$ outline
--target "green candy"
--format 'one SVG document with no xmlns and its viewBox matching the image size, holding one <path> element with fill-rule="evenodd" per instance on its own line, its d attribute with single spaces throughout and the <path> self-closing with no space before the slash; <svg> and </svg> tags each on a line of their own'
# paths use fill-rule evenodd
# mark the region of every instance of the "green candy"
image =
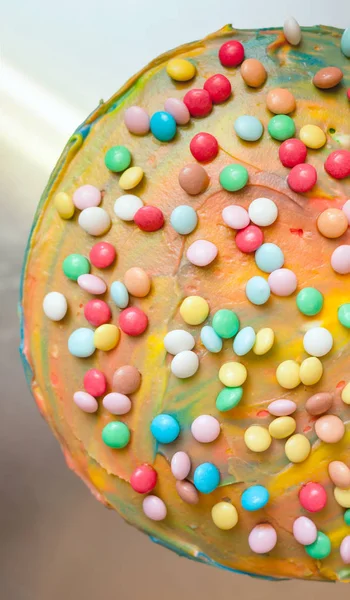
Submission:
<svg viewBox="0 0 350 600">
<path fill-rule="evenodd" d="M 116 172 L 121 172 L 128 168 L 131 162 L 131 155 L 128 149 L 124 146 L 118 145 L 120 146 L 114 146 L 109 149 L 105 155 L 105 164 L 107 168 L 111 171 Z"/>
<path fill-rule="evenodd" d="M 296 301 L 299 311 L 303 314 L 307 316 L 313 316 L 318 314 L 321 310 L 323 306 L 324 299 L 322 294 L 316 288 L 308 287 L 301 290 L 297 296 Z"/>
<path fill-rule="evenodd" d="M 248 180 L 248 173 L 247 169 L 243 166 L 239 164 L 233 164 L 227 166 L 221 171 L 219 179 L 221 186 L 226 190 L 231 192 L 240 190 L 247 184 Z"/>
<path fill-rule="evenodd" d="M 292 118 L 286 115 L 276 115 L 269 120 L 268 127 L 268 131 L 272 138 L 281 141 L 291 138 L 294 136 L 296 130 L 294 122 Z"/>
<path fill-rule="evenodd" d="M 130 437 L 130 431 L 126 424 L 122 422 L 117 421 L 108 423 L 102 430 L 102 439 L 105 444 L 110 447 L 120 449 L 125 447 L 129 443 Z"/>
<path fill-rule="evenodd" d="M 64 273 L 70 280 L 76 281 L 80 275 L 87 274 L 90 272 L 90 264 L 89 260 L 85 257 L 79 254 L 71 254 L 64 259 L 62 267 Z"/>
<path fill-rule="evenodd" d="M 305 546 L 305 550 L 310 557 L 316 560 L 320 560 L 328 557 L 331 551 L 331 543 L 329 537 L 321 531 L 318 531 L 317 536 L 315 542 L 309 545 Z"/>
<path fill-rule="evenodd" d="M 236 314 L 232 310 L 226 309 L 221 309 L 216 312 L 213 318 L 212 326 L 216 334 L 222 338 L 227 339 L 231 338 L 235 336 L 239 329 L 240 323 L 238 318 Z"/>
<path fill-rule="evenodd" d="M 346 525 L 350 526 L 350 509 L 347 509 L 344 514 L 344 521 L 346 524 Z"/>
<path fill-rule="evenodd" d="M 344 327 L 349 328 L 350 328 L 350 303 L 348 303 L 341 305 L 338 309 L 338 317 L 339 321 Z"/>
<path fill-rule="evenodd" d="M 227 388 L 222 389 L 218 395 L 216 399 L 216 408 L 221 412 L 225 412 L 232 409 L 238 405 L 243 395 L 243 387 L 237 387 L 231 388 L 225 387 Z"/>
</svg>

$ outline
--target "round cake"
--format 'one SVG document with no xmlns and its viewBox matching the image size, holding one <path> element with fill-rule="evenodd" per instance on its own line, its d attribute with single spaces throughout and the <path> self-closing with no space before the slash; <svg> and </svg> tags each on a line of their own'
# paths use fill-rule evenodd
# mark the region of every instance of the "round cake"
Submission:
<svg viewBox="0 0 350 600">
<path fill-rule="evenodd" d="M 70 138 L 42 196 L 33 225 L 24 263 L 20 305 L 22 338 L 21 351 L 28 381 L 39 408 L 61 445 L 68 465 L 83 479 L 97 499 L 159 543 L 181 555 L 233 571 L 273 579 L 291 578 L 350 581 L 350 150 L 350 31 L 321 26 L 300 28 L 295 19 L 287 19 L 284 28 L 240 31 L 228 26 L 198 42 L 187 44 L 159 57 L 130 80 L 109 101 L 100 105 Z"/>
</svg>

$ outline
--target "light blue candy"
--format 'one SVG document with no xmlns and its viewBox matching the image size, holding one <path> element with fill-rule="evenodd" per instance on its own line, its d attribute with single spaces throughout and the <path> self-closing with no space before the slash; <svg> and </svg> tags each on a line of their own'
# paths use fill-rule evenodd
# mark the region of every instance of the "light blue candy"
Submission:
<svg viewBox="0 0 350 600">
<path fill-rule="evenodd" d="M 196 212 L 192 207 L 185 205 L 180 205 L 173 210 L 171 214 L 170 222 L 175 231 L 180 234 L 185 235 L 191 233 L 195 228 L 197 224 L 198 220 Z"/>
<path fill-rule="evenodd" d="M 254 329 L 249 326 L 240 330 L 237 334 L 234 340 L 233 345 L 233 350 L 238 356 L 242 356 L 248 353 L 253 347 L 256 339 L 256 335 Z"/>
<path fill-rule="evenodd" d="M 111 296 L 117 307 L 123 309 L 127 307 L 129 302 L 129 295 L 128 291 L 126 287 L 122 282 L 118 281 L 114 281 L 111 285 L 110 290 Z"/>
<path fill-rule="evenodd" d="M 259 485 L 254 485 L 244 491 L 241 497 L 241 503 L 243 508 L 248 511 L 252 512 L 260 509 L 264 507 L 268 503 L 269 499 L 269 493 L 267 489 L 263 486 Z"/>
<path fill-rule="evenodd" d="M 257 141 L 262 136 L 263 132 L 263 128 L 262 124 L 258 118 L 251 116 L 245 115 L 237 118 L 234 124 L 234 129 L 237 135 L 242 139 L 246 141 Z"/>
<path fill-rule="evenodd" d="M 220 473 L 217 467 L 211 463 L 208 462 L 200 464 L 195 470 L 193 480 L 194 484 L 198 491 L 204 494 L 208 494 L 215 490 L 218 486 L 220 482 Z"/>
<path fill-rule="evenodd" d="M 217 353 L 221 351 L 223 343 L 221 337 L 218 336 L 213 327 L 209 326 L 204 326 L 201 331 L 200 337 L 203 344 L 208 351 L 213 353 Z"/>
<path fill-rule="evenodd" d="M 94 340 L 94 331 L 88 328 L 80 328 L 72 332 L 68 340 L 68 349 L 71 354 L 76 357 L 85 358 L 90 356 L 94 353 L 95 349 Z"/>
<path fill-rule="evenodd" d="M 341 50 L 346 57 L 350 58 L 350 27 L 346 29 L 345 29 L 342 35 L 340 44 Z"/>
<path fill-rule="evenodd" d="M 264 243 L 258 249 L 255 254 L 255 262 L 259 269 L 267 273 L 270 273 L 282 267 L 284 263 L 284 255 L 282 251 L 276 244 L 270 243 Z"/>
<path fill-rule="evenodd" d="M 151 116 L 150 123 L 150 128 L 152 133 L 159 141 L 166 142 L 171 141 L 174 137 L 176 133 L 176 122 L 174 118 L 171 114 L 164 111 L 158 111 Z"/>
<path fill-rule="evenodd" d="M 259 276 L 255 276 L 248 281 L 245 289 L 246 295 L 249 301 L 256 305 L 261 305 L 267 302 L 270 296 L 271 291 L 268 283 L 263 277 Z"/>
<path fill-rule="evenodd" d="M 176 419 L 172 416 L 168 414 L 160 414 L 155 417 L 152 422 L 150 428 L 152 434 L 156 440 L 160 443 L 167 444 L 173 442 L 178 436 L 180 432 L 180 427 Z"/>
</svg>

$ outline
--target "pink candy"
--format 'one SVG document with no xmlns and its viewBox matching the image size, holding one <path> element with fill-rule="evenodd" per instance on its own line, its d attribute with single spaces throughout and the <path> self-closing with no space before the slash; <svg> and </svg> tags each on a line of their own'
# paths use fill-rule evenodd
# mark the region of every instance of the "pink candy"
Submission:
<svg viewBox="0 0 350 600">
<path fill-rule="evenodd" d="M 258 554 L 263 554 L 271 551 L 275 546 L 277 542 L 277 534 L 274 528 L 270 524 L 266 523 L 263 523 L 258 525 L 253 528 L 249 535 L 248 542 L 250 547 L 252 551 Z"/>
<path fill-rule="evenodd" d="M 101 200 L 101 193 L 99 189 L 92 185 L 87 184 L 80 187 L 74 192 L 73 197 L 73 202 L 76 207 L 81 210 L 92 207 L 96 207 L 100 204 Z"/>
<path fill-rule="evenodd" d="M 91 294 L 98 295 L 105 293 L 107 288 L 106 283 L 102 279 L 97 276 L 89 274 L 83 274 L 78 277 L 77 282 L 79 286 L 85 291 Z"/>
<path fill-rule="evenodd" d="M 174 454 L 171 461 L 171 470 L 174 476 L 178 480 L 184 480 L 188 475 L 190 471 L 191 467 L 191 462 L 190 458 L 187 453 L 183 452 L 184 451 L 179 451 Z"/>
<path fill-rule="evenodd" d="M 98 402 L 93 396 L 86 392 L 82 391 L 74 392 L 73 398 L 74 402 L 79 408 L 85 412 L 89 413 L 93 413 L 97 411 L 98 407 Z"/>
<path fill-rule="evenodd" d="M 250 221 L 249 215 L 246 209 L 240 206 L 236 205 L 231 205 L 224 208 L 222 212 L 222 217 L 225 223 L 230 227 L 237 230 L 242 229 L 249 225 Z"/>
<path fill-rule="evenodd" d="M 188 249 L 186 255 L 189 261 L 193 264 L 197 266 L 203 267 L 208 265 L 216 258 L 218 251 L 216 245 L 211 242 L 204 240 L 196 240 Z"/>
<path fill-rule="evenodd" d="M 275 400 L 268 405 L 267 409 L 271 415 L 276 416 L 286 416 L 294 413 L 297 407 L 296 403 L 294 401 L 283 399 Z"/>
<path fill-rule="evenodd" d="M 138 135 L 143 135 L 148 133 L 150 128 L 150 119 L 147 113 L 143 108 L 136 106 L 132 106 L 125 111 L 124 116 L 124 121 L 127 128 L 131 133 Z"/>
<path fill-rule="evenodd" d="M 350 199 L 346 201 L 342 208 L 342 209 L 346 216 L 348 220 L 349 225 L 350 227 Z"/>
<path fill-rule="evenodd" d="M 131 408 L 131 402 L 128 396 L 120 393 L 113 392 L 106 395 L 103 399 L 103 407 L 107 410 L 112 414 L 117 415 L 123 415 L 129 412 Z"/>
<path fill-rule="evenodd" d="M 184 102 L 179 99 L 175 98 L 168 98 L 164 105 L 165 111 L 172 115 L 178 125 L 184 125 L 188 123 L 190 119 L 190 114 L 188 109 Z"/>
<path fill-rule="evenodd" d="M 342 275 L 350 273 L 350 245 L 341 245 L 335 249 L 331 257 L 331 265 L 333 269 L 336 273 L 342 274 Z"/>
<path fill-rule="evenodd" d="M 297 542 L 303 545 L 309 545 L 315 542 L 317 538 L 317 528 L 313 521 L 305 516 L 301 516 L 294 521 L 293 526 L 293 534 Z"/>
<path fill-rule="evenodd" d="M 270 287 L 272 293 L 278 296 L 288 296 L 292 294 L 296 290 L 297 284 L 297 280 L 296 276 L 294 272 L 286 268 L 282 268 L 274 271 L 269 275 L 268 279 L 268 283 Z"/>
<path fill-rule="evenodd" d="M 192 423 L 191 427 L 191 431 L 194 438 L 198 441 L 202 443 L 209 443 L 215 440 L 219 436 L 220 432 L 220 425 L 218 421 L 213 417 L 209 415 L 201 415 L 195 419 Z"/>
<path fill-rule="evenodd" d="M 159 521 L 164 520 L 167 514 L 167 509 L 165 504 L 158 496 L 150 495 L 143 499 L 143 510 L 145 515 L 152 520 Z"/>
<path fill-rule="evenodd" d="M 342 541 L 340 547 L 340 554 L 342 559 L 345 564 L 350 564 L 350 535 L 347 535 Z"/>
</svg>

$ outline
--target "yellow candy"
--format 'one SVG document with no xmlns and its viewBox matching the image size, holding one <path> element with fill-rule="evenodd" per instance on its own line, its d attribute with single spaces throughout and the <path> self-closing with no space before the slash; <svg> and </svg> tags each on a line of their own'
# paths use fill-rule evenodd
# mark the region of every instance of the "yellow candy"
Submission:
<svg viewBox="0 0 350 600">
<path fill-rule="evenodd" d="M 335 487 L 334 490 L 334 496 L 336 501 L 341 507 L 346 508 L 350 508 L 350 488 L 344 489 L 338 488 L 340 487 Z"/>
<path fill-rule="evenodd" d="M 226 530 L 232 529 L 236 525 L 238 521 L 238 514 L 236 508 L 231 504 L 227 502 L 219 502 L 213 506 L 211 513 L 213 522 L 219 529 Z"/>
<path fill-rule="evenodd" d="M 343 389 L 341 394 L 341 398 L 344 403 L 348 405 L 350 405 L 350 383 L 348 383 Z"/>
<path fill-rule="evenodd" d="M 180 309 L 180 313 L 183 319 L 187 324 L 194 325 L 198 325 L 205 321 L 208 316 L 209 312 L 209 306 L 206 300 L 199 296 L 188 296 L 182 303 Z"/>
<path fill-rule="evenodd" d="M 242 385 L 245 381 L 247 377 L 247 372 L 246 367 L 242 364 L 238 362 L 229 362 L 222 365 L 219 371 L 219 378 L 222 383 L 227 387 L 237 387 Z"/>
<path fill-rule="evenodd" d="M 167 64 L 166 70 L 168 74 L 173 80 L 178 81 L 187 81 L 191 79 L 195 76 L 196 72 L 196 67 L 192 63 L 187 60 L 179 58 L 175 58 L 170 60 Z"/>
<path fill-rule="evenodd" d="M 140 167 L 137 166 L 126 169 L 119 179 L 119 183 L 120 187 L 124 190 L 128 190 L 132 189 L 138 185 L 141 181 L 144 175 L 144 170 Z"/>
<path fill-rule="evenodd" d="M 289 461 L 293 463 L 300 463 L 307 459 L 310 453 L 311 449 L 311 445 L 308 439 L 304 435 L 300 434 L 295 434 L 286 441 L 285 448 L 285 453 Z"/>
<path fill-rule="evenodd" d="M 308 148 L 317 149 L 321 148 L 326 142 L 326 135 L 320 127 L 313 125 L 309 124 L 302 127 L 299 134 L 300 139 Z"/>
<path fill-rule="evenodd" d="M 94 335 L 93 341 L 96 348 L 103 351 L 108 351 L 113 349 L 118 343 L 120 336 L 120 331 L 118 327 L 114 325 L 110 324 L 103 324 L 96 329 Z"/>
<path fill-rule="evenodd" d="M 281 363 L 278 367 L 276 371 L 276 377 L 279 384 L 286 389 L 292 389 L 298 386 L 301 382 L 300 375 L 300 365 L 296 361 L 288 360 Z"/>
<path fill-rule="evenodd" d="M 269 432 L 272 437 L 276 439 L 283 439 L 293 434 L 296 428 L 296 424 L 295 419 L 289 416 L 283 416 L 275 419 L 270 423 L 269 428 Z"/>
<path fill-rule="evenodd" d="M 305 385 L 313 385 L 317 383 L 321 378 L 323 374 L 323 366 L 320 360 L 316 357 L 309 357 L 302 362 L 300 366 L 300 376 L 301 382 Z"/>
<path fill-rule="evenodd" d="M 254 452 L 262 452 L 266 450 L 270 447 L 272 440 L 269 431 L 265 428 L 261 426 L 253 425 L 246 430 L 244 434 L 244 440 L 247 447 Z"/>
<path fill-rule="evenodd" d="M 274 331 L 270 328 L 263 328 L 258 331 L 256 335 L 256 339 L 255 343 L 253 347 L 253 352 L 257 355 L 263 355 L 267 353 L 272 347 L 274 342 Z"/>
<path fill-rule="evenodd" d="M 75 207 L 73 202 L 71 198 L 67 193 L 63 192 L 59 192 L 54 199 L 54 204 L 56 209 L 58 213 L 62 219 L 71 219 L 73 216 L 75 211 Z"/>
</svg>

